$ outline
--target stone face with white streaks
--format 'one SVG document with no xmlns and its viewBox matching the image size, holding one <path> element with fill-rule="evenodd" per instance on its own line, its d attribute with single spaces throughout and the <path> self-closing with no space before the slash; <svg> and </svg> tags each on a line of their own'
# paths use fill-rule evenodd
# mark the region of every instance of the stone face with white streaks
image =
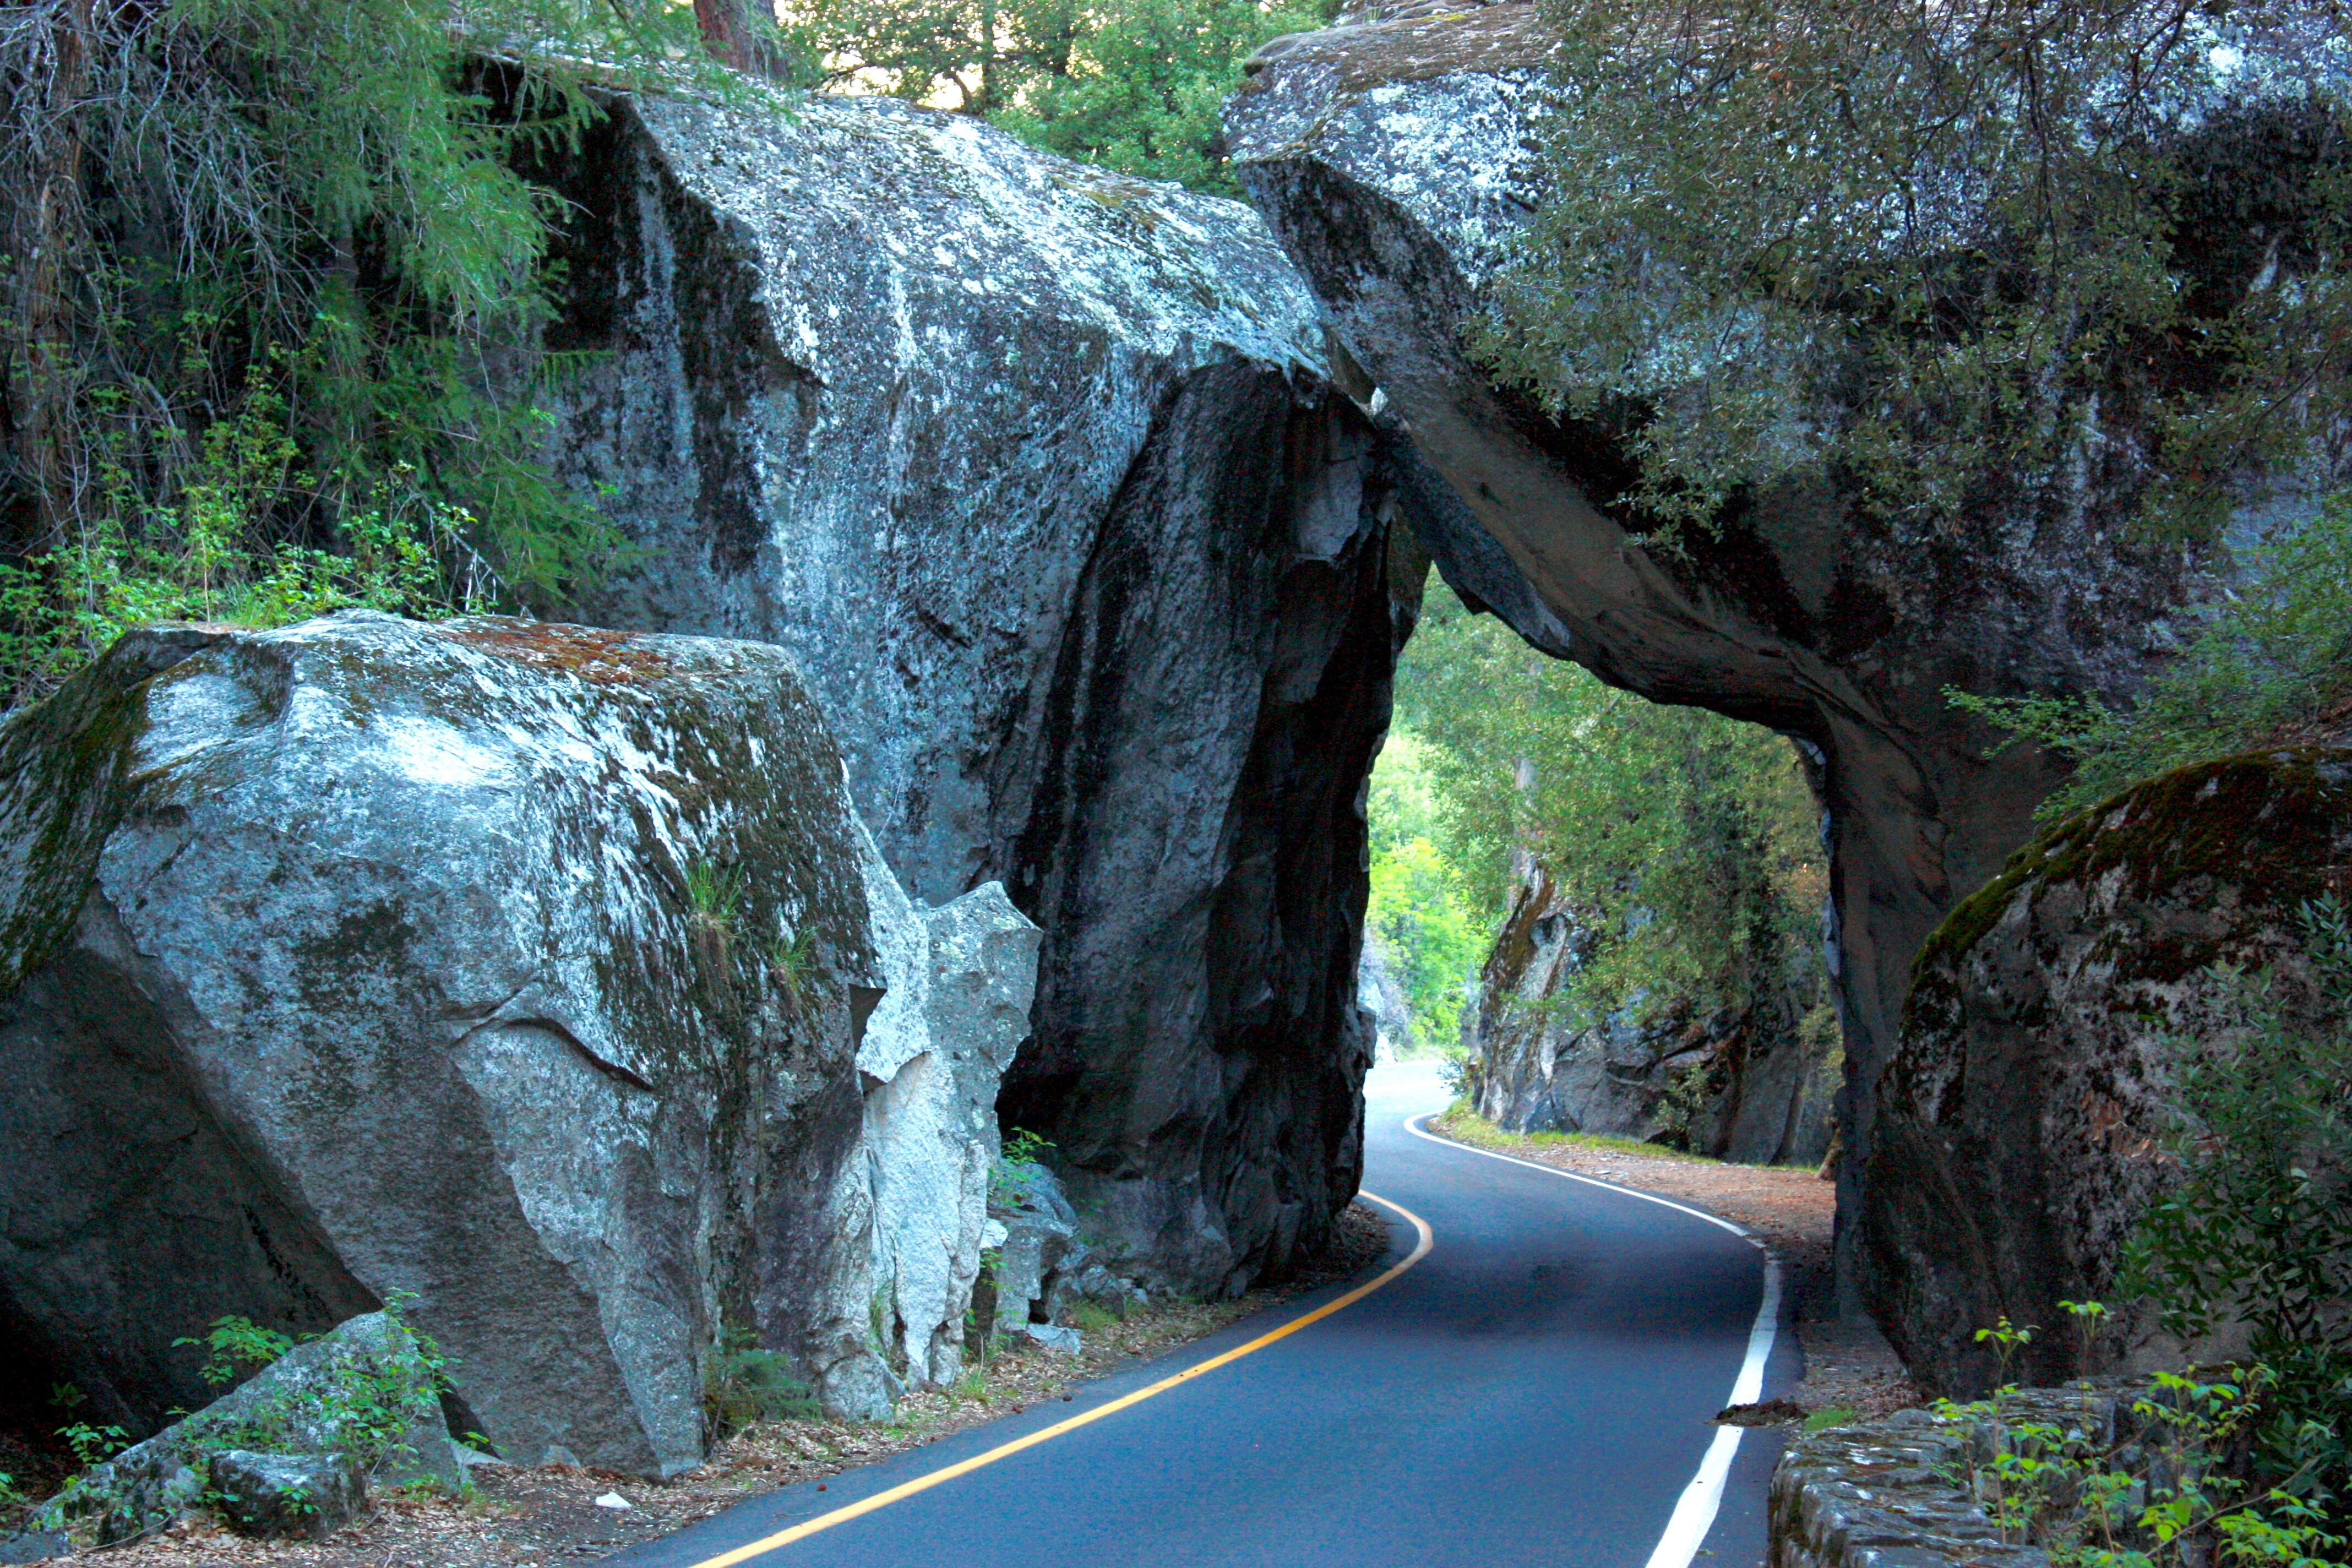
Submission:
<svg viewBox="0 0 2352 1568">
<path fill-rule="evenodd" d="M 1363 418 L 1331 388 L 1316 300 L 1248 207 L 1055 159 L 977 121 L 886 100 L 814 99 L 787 115 L 646 100 L 625 106 L 553 178 L 575 201 L 561 247 L 568 281 L 547 345 L 596 355 L 561 387 L 555 455 L 648 553 L 578 608 L 603 624 L 759 639 L 788 649 L 824 706 L 881 852 L 919 903 L 939 905 L 993 880 L 1045 932 L 1033 1038 L 1006 1077 L 1003 1119 L 1048 1138 L 1097 1247 L 1121 1272 L 1193 1291 L 1237 1289 L 1320 1240 L 1358 1173 L 1357 1086 L 1371 1044 L 1353 992 L 1364 878 L 1359 788 L 1386 721 L 1391 650 L 1417 600 L 1418 563 L 1391 563 L 1385 521 L 1392 479 Z"/>
<path fill-rule="evenodd" d="M 700 1362 L 723 1322 L 743 1322 L 795 1356 L 836 1404 L 875 1381 L 866 1333 L 870 1248 L 850 990 L 875 984 L 856 831 L 824 722 L 783 655 L 764 647 L 486 619 L 427 626 L 352 611 L 275 632 L 194 628 L 134 633 L 51 699 L 0 727 L 0 1276 L 12 1321 L 90 1397 L 95 1418 L 151 1431 L 166 1407 L 204 1404 L 198 1350 L 173 1345 L 226 1312 L 293 1332 L 318 1331 L 411 1291 L 410 1319 L 442 1345 L 472 1421 L 511 1459 L 558 1453 L 630 1472 L 675 1473 L 702 1458 Z M 767 955 L 795 943 L 806 961 L 789 998 Z"/>
<path fill-rule="evenodd" d="M 866 1024 L 856 1059 L 865 1089 L 864 1127 L 873 1192 L 876 1289 L 889 1304 L 886 1350 L 895 1375 L 915 1384 L 950 1384 L 962 1370 L 965 1315 L 980 1269 L 992 1172 L 1001 1147 L 994 1106 L 1003 1074 L 1028 1033 L 1040 934 L 992 881 L 938 909 L 923 909 L 908 899 L 861 826 L 861 850 L 879 966 L 887 989 Z"/>
</svg>

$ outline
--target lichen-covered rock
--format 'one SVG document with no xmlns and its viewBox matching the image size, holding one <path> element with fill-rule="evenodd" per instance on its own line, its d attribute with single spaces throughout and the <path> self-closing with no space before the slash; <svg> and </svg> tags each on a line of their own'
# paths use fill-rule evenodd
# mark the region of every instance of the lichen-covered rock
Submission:
<svg viewBox="0 0 2352 1568">
<path fill-rule="evenodd" d="M 2032 807 L 2055 782 L 2057 763 L 2028 746 L 1989 755 L 1985 726 L 1948 707 L 1944 689 L 2071 691 L 2123 699 L 2177 644 L 2181 622 L 2209 588 L 2192 554 L 2148 542 L 2127 526 L 2127 489 L 2098 464 L 2142 449 L 2103 423 L 2076 492 L 2034 508 L 1992 503 L 1925 533 L 1833 489 L 1787 486 L 1682 537 L 1679 555 L 1646 549 L 1597 498 L 1620 489 L 1630 461 L 1625 429 L 1549 418 L 1469 361 L 1464 344 L 1514 237 L 1543 198 L 1539 157 L 1549 36 L 1535 5 L 1377 7 L 1342 26 L 1270 45 L 1225 115 L 1239 180 L 1323 300 L 1366 398 L 1426 465 L 1425 483 L 1400 458 L 1397 500 L 1448 581 L 1546 650 L 1578 660 L 1611 682 L 1661 700 L 1699 704 L 1802 738 L 1819 766 L 1833 861 L 1831 947 L 1848 1065 L 1839 1120 L 1847 1149 L 1867 1154 L 1875 1134 L 1875 1094 L 1920 943 L 1951 906 L 1991 876 L 2031 832 Z M 1851 1223 L 1838 1237 L 1845 1300 L 1871 1290 Z M 1859 1213 L 1866 1159 L 1841 1161 L 1841 1215 Z M 2274 498 L 2249 493 L 2244 523 L 2275 516 Z M 2339 469 L 2296 477 L 2318 492 L 2344 480 Z M 2260 114 L 2237 121 L 2258 151 Z M 2218 179 L 2244 168 L 2216 153 Z"/>
<path fill-rule="evenodd" d="M 324 1539 L 352 1521 L 364 1502 L 367 1484 L 355 1461 L 343 1453 L 268 1454 L 232 1449 L 212 1455 L 209 1468 L 210 1494 L 222 1515 L 238 1534 L 262 1539 Z"/>
<path fill-rule="evenodd" d="M 410 1331 L 390 1312 L 372 1312 L 347 1321 L 328 1333 L 298 1345 L 205 1407 L 89 1469 L 41 1508 L 37 1517 L 47 1526 L 74 1529 L 100 1544 L 150 1532 L 200 1501 L 214 1458 L 230 1450 L 315 1458 L 328 1455 L 350 1465 L 356 1476 L 391 1485 L 423 1482 L 455 1490 L 464 1479 L 444 1417 L 441 1373 Z"/>
<path fill-rule="evenodd" d="M 1562 1131 L 1644 1140 L 1666 1134 L 1688 1148 L 1719 1158 L 1755 1163 L 1819 1163 L 1830 1148 L 1843 1051 L 1827 1007 L 1799 1016 L 1792 998 L 1779 1017 L 1687 1019 L 1676 1013 L 1640 1024 L 1620 1015 L 1586 1026 L 1554 1005 L 1590 952 L 1591 937 L 1539 865 L 1523 873 L 1482 972 L 1479 995 L 1465 1021 L 1465 1043 L 1475 1056 L 1478 1113 L 1511 1131 Z"/>
<path fill-rule="evenodd" d="M 1391 650 L 1418 598 L 1419 559 L 1391 563 L 1383 521 L 1389 480 L 1361 417 L 1328 387 L 1318 307 L 1249 208 L 1052 158 L 973 120 L 885 100 L 811 99 L 789 117 L 674 100 L 628 103 L 551 178 L 567 192 L 564 298 L 546 346 L 596 355 L 562 384 L 554 457 L 648 552 L 578 608 L 599 623 L 761 639 L 788 649 L 824 706 L 880 849 L 919 902 L 940 903 L 993 879 L 1045 932 L 1034 1037 L 1006 1079 L 1003 1120 L 1050 1138 L 1090 1235 L 1120 1268 L 1198 1291 L 1236 1289 L 1319 1240 L 1357 1180 L 1357 1086 L 1370 1044 L 1353 995 L 1364 870 L 1359 787 L 1386 721 Z"/>
<path fill-rule="evenodd" d="M 10 1325 L 89 1396 L 97 1417 L 151 1431 L 166 1408 L 203 1404 L 199 1351 L 173 1344 L 226 1312 L 293 1332 L 320 1331 L 409 1291 L 408 1318 L 445 1350 L 468 1420 L 508 1457 L 533 1463 L 555 1449 L 614 1469 L 671 1474 L 700 1460 L 700 1361 L 724 1321 L 748 1322 L 831 1390 L 872 1360 L 852 988 L 874 984 L 854 824 L 824 721 L 782 653 L 761 647 L 482 618 L 432 626 L 351 611 L 274 632 L 202 628 L 133 633 L 52 698 L 0 727 L 0 1287 Z M 807 973 L 789 996 L 768 957 L 781 947 L 806 954 Z"/>
<path fill-rule="evenodd" d="M 2352 749 L 2313 746 L 2260 752 L 2179 769 L 2055 826 L 2017 854 L 2000 876 L 1954 910 L 1920 952 L 1900 1043 L 1877 1086 L 1881 1114 L 1861 1223 L 1883 1292 L 1879 1321 L 1918 1378 L 1946 1391 L 1977 1391 L 1992 1380 L 1993 1362 L 1971 1335 L 2004 1312 L 2020 1324 L 2062 1324 L 2061 1300 L 2103 1299 L 2125 1239 L 2168 1174 L 2159 1142 L 2169 1130 L 2176 1030 L 2192 1038 L 2213 994 L 2207 968 L 2218 960 L 2250 968 L 2294 955 L 2299 907 L 2327 891 L 2352 892 Z M 2024 1375 L 2052 1379 L 2077 1371 L 2068 1336 L 2047 1331 L 2023 1352 Z M 2142 1326 L 2122 1318 L 2102 1354 L 2125 1355 Z"/>
<path fill-rule="evenodd" d="M 992 881 L 938 909 L 921 909 L 908 898 L 861 825 L 860 846 L 879 968 L 887 987 L 866 1025 L 856 1059 L 866 1089 L 864 1122 L 874 1205 L 875 1288 L 887 1310 L 884 1335 L 892 1374 L 912 1384 L 949 1384 L 962 1372 L 965 1317 L 982 1261 L 991 1174 L 1001 1147 L 994 1107 L 1003 1074 L 1029 1032 L 1040 934 Z"/>
</svg>

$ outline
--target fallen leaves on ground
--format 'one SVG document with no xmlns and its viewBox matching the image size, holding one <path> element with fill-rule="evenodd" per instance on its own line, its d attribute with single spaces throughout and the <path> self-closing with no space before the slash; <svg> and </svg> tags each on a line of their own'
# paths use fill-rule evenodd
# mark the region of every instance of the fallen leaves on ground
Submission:
<svg viewBox="0 0 2352 1568">
<path fill-rule="evenodd" d="M 323 1542 L 254 1542 L 232 1535 L 205 1516 L 191 1516 L 153 1538 L 102 1552 L 110 1568 L 544 1568 L 592 1561 L 684 1527 L 758 1492 L 831 1477 L 1044 1402 L 1078 1403 L 1086 1382 L 1120 1366 L 1165 1353 L 1254 1313 L 1369 1269 L 1391 1247 L 1386 1224 L 1360 1202 L 1343 1213 L 1331 1246 L 1286 1280 L 1226 1301 L 1167 1300 L 1085 1331 L 1081 1352 L 1065 1356 L 1023 1341 L 980 1364 L 955 1388 L 910 1390 L 887 1422 L 862 1424 L 792 1420 L 755 1425 L 723 1442 L 702 1468 L 666 1483 L 571 1466 L 477 1468 L 473 1497 L 379 1491 L 360 1521 Z"/>
</svg>

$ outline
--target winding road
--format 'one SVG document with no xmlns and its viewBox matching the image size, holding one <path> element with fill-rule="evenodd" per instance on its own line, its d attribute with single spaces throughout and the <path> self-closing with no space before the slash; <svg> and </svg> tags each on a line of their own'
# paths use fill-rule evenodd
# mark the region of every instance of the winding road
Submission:
<svg viewBox="0 0 2352 1568">
<path fill-rule="evenodd" d="M 1406 1125 L 1444 1099 L 1426 1067 L 1379 1068 L 1368 1087 L 1366 1195 L 1384 1199 L 1397 1247 L 1379 1280 L 1306 1297 L 1053 1403 L 835 1478 L 823 1494 L 807 1483 L 761 1495 L 688 1529 L 607 1560 L 634 1568 L 1457 1568 L 1497 1564 L 1601 1568 L 1762 1568 L 1765 1494 L 1777 1437 L 1712 1425 L 1715 1411 L 1794 1381 L 1793 1336 L 1777 1334 L 1778 1272 L 1737 1228 L 1681 1206 L 1431 1139 Z"/>
</svg>

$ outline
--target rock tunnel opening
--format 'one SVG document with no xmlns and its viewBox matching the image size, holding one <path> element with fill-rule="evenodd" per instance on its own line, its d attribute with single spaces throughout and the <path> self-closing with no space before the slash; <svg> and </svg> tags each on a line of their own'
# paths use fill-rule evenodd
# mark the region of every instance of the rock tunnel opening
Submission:
<svg viewBox="0 0 2352 1568">
<path fill-rule="evenodd" d="M 1551 656 L 1442 584 L 1432 584 L 1396 670 L 1394 721 L 1366 785 L 1370 867 L 1360 1001 L 1376 1017 L 1380 1057 L 1440 1060 L 1465 1110 L 1510 1133 L 1558 1132 L 1640 1142 L 1746 1163 L 1821 1165 L 1832 1152 L 1843 1050 L 1823 940 L 1830 867 L 1807 743 L 1706 710 L 1654 703 Z"/>
</svg>

